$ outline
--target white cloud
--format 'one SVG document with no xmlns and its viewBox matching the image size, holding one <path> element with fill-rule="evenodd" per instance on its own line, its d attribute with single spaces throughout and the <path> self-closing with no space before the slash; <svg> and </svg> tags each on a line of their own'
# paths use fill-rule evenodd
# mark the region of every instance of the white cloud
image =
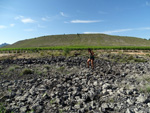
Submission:
<svg viewBox="0 0 150 113">
<path fill-rule="evenodd" d="M 48 21 L 48 19 L 43 17 L 44 18 L 40 18 L 44 21 Z"/>
<path fill-rule="evenodd" d="M 102 32 L 82 32 L 85 34 L 100 34 Z"/>
<path fill-rule="evenodd" d="M 1 25 L 0 24 L 0 29 L 4 29 L 8 27 L 7 26 Z"/>
<path fill-rule="evenodd" d="M 26 18 L 23 16 L 18 16 L 13 19 L 18 20 L 19 20 L 24 23 L 35 23 L 36 21 L 30 18 Z"/>
<path fill-rule="evenodd" d="M 109 31 L 99 32 L 84 32 L 84 34 L 99 34 L 97 33 L 109 34 L 116 33 L 129 31 L 133 30 L 135 29 L 120 29 L 116 30 Z"/>
<path fill-rule="evenodd" d="M 142 28 L 138 28 L 128 29 L 121 29 L 108 31 L 100 32 L 84 32 L 84 34 L 99 34 L 97 33 L 110 34 L 117 33 L 129 31 L 131 31 L 135 30 L 133 31 L 138 30 L 150 30 L 150 27 L 140 27 Z"/>
<path fill-rule="evenodd" d="M 60 15 L 64 17 L 69 17 L 65 14 L 64 13 L 64 12 L 60 12 Z"/>
<path fill-rule="evenodd" d="M 124 32 L 133 30 L 135 29 L 120 29 L 116 30 L 109 31 L 101 32 L 105 34 L 110 34 L 115 33 Z"/>
<path fill-rule="evenodd" d="M 40 18 L 44 21 L 51 21 L 53 17 L 45 16 L 47 17 L 45 17 Z"/>
<path fill-rule="evenodd" d="M 74 20 L 70 21 L 70 23 L 94 23 L 101 22 L 101 20 Z"/>
<path fill-rule="evenodd" d="M 137 30 L 150 30 L 150 27 L 143 27 L 141 28 L 137 28 Z"/>
<path fill-rule="evenodd" d="M 24 23 L 35 23 L 35 20 L 34 20 L 30 18 L 25 18 L 20 20 Z"/>
<path fill-rule="evenodd" d="M 10 24 L 10 27 L 14 27 L 16 25 L 14 24 Z"/>
<path fill-rule="evenodd" d="M 150 6 L 150 2 L 146 1 L 146 6 Z"/>
<path fill-rule="evenodd" d="M 19 18 L 19 20 L 24 18 L 24 16 L 20 16 L 22 15 L 15 17 L 15 20 L 18 20 Z"/>
</svg>

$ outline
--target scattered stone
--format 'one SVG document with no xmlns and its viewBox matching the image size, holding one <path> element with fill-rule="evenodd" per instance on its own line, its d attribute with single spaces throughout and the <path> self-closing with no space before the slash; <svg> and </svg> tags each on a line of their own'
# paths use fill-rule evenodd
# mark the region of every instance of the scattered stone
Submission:
<svg viewBox="0 0 150 113">
<path fill-rule="evenodd" d="M 32 70 L 36 70 L 34 74 L 21 76 L 14 77 L 15 74 L 12 74 L 11 78 L 6 78 L 3 76 L 5 80 L 0 79 L 0 103 L 5 102 L 4 106 L 8 111 L 12 111 L 15 113 L 24 113 L 28 112 L 43 113 L 55 113 L 62 112 L 73 113 L 77 112 L 82 113 L 87 112 L 96 113 L 103 112 L 107 113 L 111 112 L 136 113 L 146 113 L 150 112 L 150 97 L 149 93 L 140 92 L 140 87 L 144 87 L 148 82 L 149 78 L 145 75 L 144 77 L 143 73 L 150 75 L 150 62 L 138 63 L 115 63 L 105 59 L 98 59 L 97 57 L 94 63 L 97 67 L 93 70 L 86 67 L 87 58 L 81 57 L 67 57 L 69 58 L 61 57 L 48 58 L 28 59 L 22 59 L 10 60 L 6 61 L 0 60 L 0 66 L 3 66 L 3 70 L 7 67 L 12 64 L 16 64 L 22 67 L 20 69 L 29 68 Z M 110 58 L 113 56 L 108 55 L 102 57 Z M 139 81 L 138 76 L 145 78 Z M 39 70 L 42 72 L 40 74 Z"/>
</svg>

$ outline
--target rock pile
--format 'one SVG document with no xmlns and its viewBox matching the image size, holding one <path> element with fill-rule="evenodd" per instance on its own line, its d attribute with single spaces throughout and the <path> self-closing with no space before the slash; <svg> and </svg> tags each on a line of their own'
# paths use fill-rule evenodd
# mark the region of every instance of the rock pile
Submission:
<svg viewBox="0 0 150 113">
<path fill-rule="evenodd" d="M 31 70 L 36 65 L 41 66 L 45 64 L 52 66 L 47 76 L 40 76 L 32 74 L 30 75 L 23 75 L 28 78 L 20 77 L 13 79 L 2 79 L 0 82 L 0 102 L 4 104 L 0 106 L 5 108 L 7 113 L 12 113 L 10 112 L 19 113 L 24 113 L 28 112 L 35 113 L 87 113 L 85 112 L 94 113 L 114 113 L 118 112 L 125 113 L 150 113 L 150 90 L 149 83 L 150 79 L 149 75 L 150 69 L 150 62 L 138 63 L 117 63 L 102 59 L 95 59 L 95 70 L 86 67 L 86 57 L 68 57 L 70 58 L 62 57 L 50 57 L 52 58 L 30 59 L 26 59 L 6 60 L 0 61 L 0 64 L 6 67 L 12 64 L 16 64 L 22 66 L 30 66 Z"/>
</svg>

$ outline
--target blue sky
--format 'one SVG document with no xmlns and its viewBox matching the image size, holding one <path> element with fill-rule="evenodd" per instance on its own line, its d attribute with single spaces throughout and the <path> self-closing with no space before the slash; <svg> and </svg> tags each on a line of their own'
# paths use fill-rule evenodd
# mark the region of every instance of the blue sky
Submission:
<svg viewBox="0 0 150 113">
<path fill-rule="evenodd" d="M 11 44 L 21 40 L 47 35 L 63 34 L 92 33 L 101 33 L 113 35 L 138 37 L 148 39 L 150 38 L 150 0 L 0 0 L 0 44 L 5 42 Z"/>
</svg>

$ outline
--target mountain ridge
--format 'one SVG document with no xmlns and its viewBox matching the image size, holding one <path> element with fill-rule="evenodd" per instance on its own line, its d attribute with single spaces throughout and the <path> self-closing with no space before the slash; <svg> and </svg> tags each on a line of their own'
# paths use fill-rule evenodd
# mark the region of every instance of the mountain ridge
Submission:
<svg viewBox="0 0 150 113">
<path fill-rule="evenodd" d="M 11 44 L 6 43 L 2 43 L 1 45 L 0 43 L 0 48 L 6 46 Z"/>
<path fill-rule="evenodd" d="M 43 36 L 35 38 L 23 40 L 17 42 L 11 45 L 7 46 L 4 47 L 7 48 L 18 48 L 35 47 L 47 47 L 64 46 L 148 46 L 146 47 L 150 46 L 150 41 L 145 39 L 133 37 L 121 36 L 117 36 L 102 34 L 66 34 L 62 35 L 53 35 Z"/>
</svg>

